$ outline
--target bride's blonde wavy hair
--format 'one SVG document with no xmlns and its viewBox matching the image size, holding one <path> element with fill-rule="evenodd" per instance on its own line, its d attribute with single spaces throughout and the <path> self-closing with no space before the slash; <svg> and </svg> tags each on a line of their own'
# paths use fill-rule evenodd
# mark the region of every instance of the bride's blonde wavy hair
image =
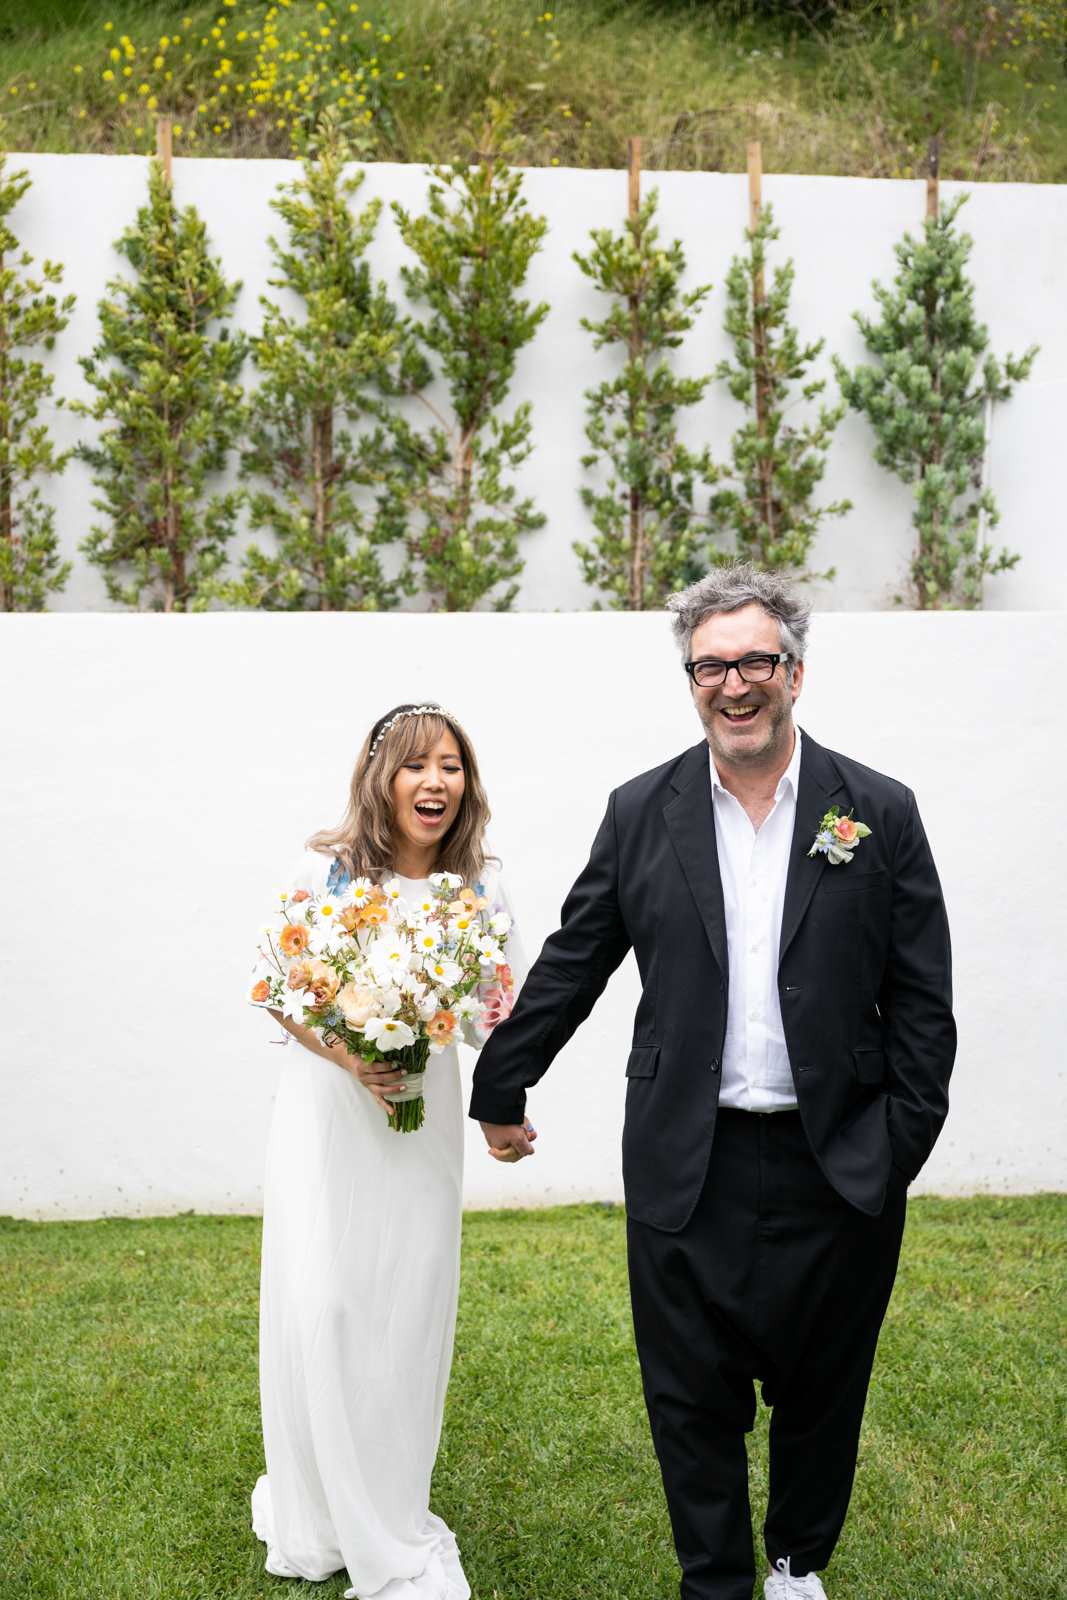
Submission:
<svg viewBox="0 0 1067 1600">
<path fill-rule="evenodd" d="M 424 708 L 409 702 L 393 708 L 376 722 L 367 736 L 353 772 L 347 809 L 337 828 L 319 831 L 308 842 L 308 848 L 337 856 L 353 878 L 362 875 L 377 880 L 392 873 L 395 855 L 393 781 L 400 768 L 413 759 L 426 756 L 446 732 L 452 734 L 459 748 L 466 783 L 458 814 L 442 842 L 433 870 L 458 874 L 466 885 L 477 883 L 487 859 L 483 837 L 491 815 L 472 744 L 459 724 L 433 703 Z"/>
</svg>

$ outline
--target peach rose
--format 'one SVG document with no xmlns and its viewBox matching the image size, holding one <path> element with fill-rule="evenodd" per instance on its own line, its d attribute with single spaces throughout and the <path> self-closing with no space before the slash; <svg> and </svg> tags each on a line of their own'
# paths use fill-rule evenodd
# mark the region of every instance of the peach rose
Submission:
<svg viewBox="0 0 1067 1600">
<path fill-rule="evenodd" d="M 310 968 L 308 963 L 301 961 L 296 961 L 290 968 L 286 981 L 288 988 L 293 991 L 303 990 L 308 986 L 310 979 Z"/>
<path fill-rule="evenodd" d="M 353 982 L 348 982 L 340 990 L 337 996 L 337 1004 L 347 1023 L 355 1029 L 361 1029 L 377 1007 L 377 998 L 374 991 L 361 988 Z"/>
<path fill-rule="evenodd" d="M 265 1001 L 269 998 L 270 990 L 270 985 L 268 981 L 264 979 L 255 984 L 251 991 L 250 999 L 256 1003 L 261 1003 Z"/>
<path fill-rule="evenodd" d="M 456 1024 L 456 1019 L 453 1013 L 447 1010 L 443 1010 L 436 1013 L 427 1025 L 427 1033 L 432 1042 L 444 1045 L 451 1043 Z"/>
<path fill-rule="evenodd" d="M 309 892 L 301 889 L 294 892 L 291 898 L 294 902 L 299 903 L 309 898 Z"/>
<path fill-rule="evenodd" d="M 837 839 L 842 843 L 848 845 L 855 843 L 858 837 L 856 825 L 850 817 L 839 817 L 834 824 L 834 832 Z"/>
<path fill-rule="evenodd" d="M 283 927 L 279 936 L 279 946 L 283 954 L 289 957 L 298 955 L 308 947 L 310 935 L 310 930 L 304 925 L 288 923 Z"/>
<path fill-rule="evenodd" d="M 321 960 L 313 960 L 310 964 L 308 979 L 306 987 L 314 991 L 317 1006 L 323 1006 L 332 1002 L 337 995 L 339 980 L 337 972 Z"/>
</svg>

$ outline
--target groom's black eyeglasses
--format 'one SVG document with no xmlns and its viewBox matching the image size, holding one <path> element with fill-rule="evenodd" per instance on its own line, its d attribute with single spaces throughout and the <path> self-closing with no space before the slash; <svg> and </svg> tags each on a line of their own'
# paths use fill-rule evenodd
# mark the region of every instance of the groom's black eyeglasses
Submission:
<svg viewBox="0 0 1067 1600">
<path fill-rule="evenodd" d="M 702 687 L 715 687 L 724 683 L 731 668 L 736 669 L 742 680 L 747 683 L 757 683 L 771 680 L 778 664 L 786 662 L 789 658 L 787 653 L 773 654 L 751 654 L 737 660 L 728 661 L 705 659 L 684 662 L 684 666 L 694 683 Z"/>
</svg>

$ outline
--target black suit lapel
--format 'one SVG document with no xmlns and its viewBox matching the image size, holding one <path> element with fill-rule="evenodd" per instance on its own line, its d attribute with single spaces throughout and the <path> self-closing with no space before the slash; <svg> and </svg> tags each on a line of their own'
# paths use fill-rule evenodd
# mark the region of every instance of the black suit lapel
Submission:
<svg viewBox="0 0 1067 1600">
<path fill-rule="evenodd" d="M 728 978 L 728 952 L 723 895 L 718 862 L 710 776 L 710 758 L 707 744 L 703 743 L 688 753 L 674 781 L 681 793 L 663 809 L 664 820 L 703 923 L 715 958 L 725 982 Z"/>
<path fill-rule="evenodd" d="M 779 955 L 781 960 L 796 933 L 813 894 L 827 865 L 826 857 L 821 853 L 811 857 L 808 853 L 834 793 L 842 787 L 840 778 L 822 747 L 802 732 L 801 765 L 793 835 L 785 893 Z"/>
</svg>

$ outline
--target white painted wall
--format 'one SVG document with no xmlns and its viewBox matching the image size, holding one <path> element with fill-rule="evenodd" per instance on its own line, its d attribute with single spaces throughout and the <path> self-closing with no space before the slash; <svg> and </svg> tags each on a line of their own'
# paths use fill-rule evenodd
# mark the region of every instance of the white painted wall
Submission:
<svg viewBox="0 0 1067 1600">
<path fill-rule="evenodd" d="M 503 858 L 528 943 L 536 953 L 585 857 L 611 787 L 694 743 L 700 735 L 663 615 L 465 616 L 9 616 L 0 630 L 0 679 L 5 685 L 0 798 L 4 938 L 0 939 L 0 1212 L 30 1217 L 257 1210 L 280 1055 L 271 1024 L 242 1001 L 258 920 L 309 833 L 340 816 L 353 760 L 370 722 L 392 703 L 436 695 L 462 717 L 475 742 L 494 811 L 491 841 Z M 799 718 L 814 737 L 913 786 L 943 878 L 955 940 L 960 1047 L 950 1122 L 918 1186 L 938 1192 L 1067 1190 L 1067 1075 L 1062 1034 L 1067 716 L 1061 694 L 1040 691 L 1062 654 L 1063 614 L 819 615 Z M 512 1168 L 492 1163 L 471 1123 L 466 1192 L 470 1206 L 620 1198 L 619 1140 L 636 973 L 630 960 L 530 1101 L 541 1136 L 536 1157 Z M 330 709 L 326 684 L 345 685 L 342 708 Z"/>
<path fill-rule="evenodd" d="M 996 412 L 990 456 L 991 483 L 1003 514 L 996 538 L 1024 556 L 1019 567 L 987 584 L 987 608 L 1033 610 L 1067 608 L 1067 549 L 1060 508 L 1060 443 L 1067 431 L 1067 186 L 974 185 L 961 221 L 976 239 L 972 262 L 978 314 L 988 322 L 995 353 L 1042 344 L 1032 379 Z M 530 274 L 530 297 L 549 301 L 552 313 L 520 358 L 511 399 L 533 401 L 537 449 L 521 471 L 521 485 L 548 515 L 547 526 L 524 541 L 527 565 L 517 607 L 537 611 L 585 609 L 595 596 L 583 584 L 571 545 L 592 531 L 579 497 L 586 389 L 616 369 L 610 352 L 595 354 L 579 319 L 601 315 L 606 303 L 573 264 L 572 251 L 588 249 L 590 227 L 620 227 L 627 197 L 624 172 L 530 168 L 524 186 L 532 211 L 548 216 L 551 230 Z M 925 207 L 925 182 L 770 175 L 763 184 L 784 234 L 771 261 L 796 260 L 793 316 L 804 339 L 827 338 L 821 369 L 837 397 L 828 355 L 837 351 L 849 364 L 869 358 L 850 313 L 873 310 L 871 280 L 891 281 L 896 265 L 891 249 L 906 229 L 919 230 Z M 32 155 L 18 158 L 35 180 L 11 223 L 25 248 L 66 264 L 66 284 L 79 295 L 75 315 L 53 353 L 59 396 L 89 395 L 76 359 L 90 351 L 97 337 L 96 307 L 108 279 L 124 267 L 111 248 L 145 197 L 146 160 L 139 157 Z M 873 463 L 868 424 L 852 414 L 842 423 L 830 452 L 824 502 L 848 496 L 855 510 L 826 528 L 812 553 L 815 570 L 837 567 L 837 581 L 817 587 L 820 610 L 886 609 L 906 576 L 911 542 L 912 491 Z M 722 330 L 725 275 L 747 220 L 747 179 L 703 172 L 645 175 L 659 189 L 662 237 L 681 237 L 690 263 L 685 287 L 710 281 L 715 287 L 679 357 L 680 370 L 703 375 L 731 353 Z M 244 281 L 236 322 L 251 331 L 262 323 L 258 299 L 273 271 L 266 237 L 281 227 L 269 204 L 280 181 L 291 181 L 299 169 L 291 162 L 188 159 L 174 161 L 177 201 L 198 206 L 229 276 Z M 93 519 L 88 468 L 77 462 L 52 486 L 65 552 L 74 556 Z M 720 383 L 686 419 L 685 437 L 724 458 L 742 412 Z M 375 196 L 423 209 L 428 177 L 421 166 L 368 165 L 358 204 Z M 387 204 L 369 260 L 403 304 L 399 268 L 406 256 Z M 70 584 L 54 610 L 108 610 L 101 576 L 80 558 Z M 53 416 L 56 438 L 72 444 L 87 425 L 60 411 Z M 946 199 L 968 186 L 944 183 Z"/>
</svg>

